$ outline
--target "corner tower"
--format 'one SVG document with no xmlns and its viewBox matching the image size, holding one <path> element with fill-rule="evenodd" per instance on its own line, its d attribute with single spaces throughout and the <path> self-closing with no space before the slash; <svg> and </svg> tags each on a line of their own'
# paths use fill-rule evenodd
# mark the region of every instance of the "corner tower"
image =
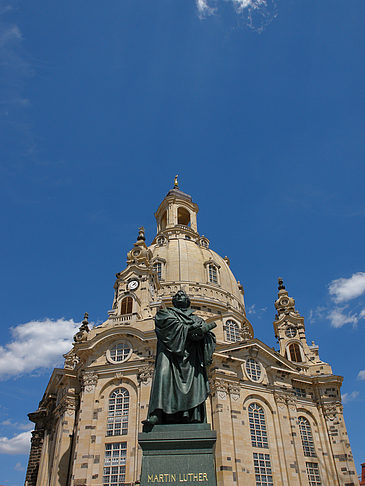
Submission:
<svg viewBox="0 0 365 486">
<path fill-rule="evenodd" d="M 332 371 L 330 365 L 322 361 L 319 356 L 319 347 L 313 342 L 309 346 L 307 342 L 304 318 L 295 308 L 295 301 L 288 293 L 283 282 L 283 278 L 278 278 L 278 298 L 275 302 L 275 307 L 277 311 L 276 318 L 274 322 L 275 337 L 277 338 L 280 348 L 280 354 L 285 357 L 290 361 L 299 365 L 310 374 L 319 373 L 323 374 L 327 373 L 331 375 Z"/>
</svg>

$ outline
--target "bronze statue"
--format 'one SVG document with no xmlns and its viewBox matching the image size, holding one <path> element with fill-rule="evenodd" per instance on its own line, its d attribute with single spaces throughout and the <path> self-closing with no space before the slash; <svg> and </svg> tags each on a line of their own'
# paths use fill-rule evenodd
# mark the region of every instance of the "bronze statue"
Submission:
<svg viewBox="0 0 365 486">
<path fill-rule="evenodd" d="M 206 369 L 207 365 L 211 363 L 216 341 L 215 336 L 211 331 L 217 325 L 213 323 L 207 323 L 201 318 L 193 314 L 193 309 L 190 308 L 190 298 L 180 289 L 172 299 L 173 307 L 159 310 L 155 318 L 155 331 L 158 339 L 156 361 L 149 406 L 148 417 L 144 422 L 145 428 L 158 424 L 183 423 L 201 423 L 206 421 L 205 401 L 209 393 L 209 386 Z"/>
</svg>

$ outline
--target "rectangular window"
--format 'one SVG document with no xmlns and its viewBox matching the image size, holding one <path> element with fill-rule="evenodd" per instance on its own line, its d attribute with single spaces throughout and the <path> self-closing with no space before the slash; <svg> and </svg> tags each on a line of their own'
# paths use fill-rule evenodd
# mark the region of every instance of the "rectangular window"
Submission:
<svg viewBox="0 0 365 486">
<path fill-rule="evenodd" d="M 105 444 L 104 474 L 103 477 L 103 486 L 125 486 L 126 464 L 127 446 L 127 442 L 121 442 L 115 443 Z"/>
<path fill-rule="evenodd" d="M 300 398 L 306 398 L 306 390 L 302 388 L 297 388 L 295 387 L 293 388 L 295 396 L 299 397 Z"/>
<path fill-rule="evenodd" d="M 158 262 L 153 265 L 153 267 L 154 269 L 157 274 L 158 280 L 161 280 L 162 276 L 162 264 L 159 262 Z"/>
<path fill-rule="evenodd" d="M 306 466 L 309 484 L 311 486 L 321 486 L 321 482 L 318 463 L 308 462 L 306 462 Z"/>
<path fill-rule="evenodd" d="M 273 486 L 272 471 L 271 466 L 270 455 L 262 453 L 253 453 L 254 465 L 255 474 L 256 480 L 256 486 Z"/>
<path fill-rule="evenodd" d="M 209 272 L 209 282 L 211 282 L 217 284 L 218 282 L 217 272 L 217 268 L 214 265 L 210 264 L 208 268 Z"/>
</svg>

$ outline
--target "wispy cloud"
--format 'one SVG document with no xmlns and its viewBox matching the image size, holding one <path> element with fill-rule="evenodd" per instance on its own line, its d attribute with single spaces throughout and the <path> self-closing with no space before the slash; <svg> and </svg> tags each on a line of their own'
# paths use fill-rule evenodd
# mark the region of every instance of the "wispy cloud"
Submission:
<svg viewBox="0 0 365 486">
<path fill-rule="evenodd" d="M 346 404 L 354 400 L 359 396 L 359 392 L 358 391 L 354 391 L 350 393 L 346 393 L 342 394 L 342 401 L 345 405 Z"/>
<path fill-rule="evenodd" d="M 212 15 L 216 12 L 216 8 L 211 7 L 213 6 L 208 5 L 208 0 L 196 0 L 197 4 L 198 13 L 200 18 L 205 18 Z"/>
<path fill-rule="evenodd" d="M 327 317 L 330 321 L 331 325 L 336 328 L 340 328 L 346 324 L 351 324 L 356 325 L 359 320 L 359 315 L 355 313 L 348 312 L 348 310 L 346 314 L 346 307 L 341 308 L 337 307 L 330 311 Z"/>
<path fill-rule="evenodd" d="M 358 374 L 358 378 L 362 380 L 365 380 L 365 370 L 360 370 Z"/>
<path fill-rule="evenodd" d="M 28 432 L 23 432 L 11 438 L 5 437 L 0 437 L 0 454 L 29 454 L 31 434 L 29 430 Z"/>
<path fill-rule="evenodd" d="M 36 144 L 30 121 L 29 121 L 27 109 L 30 105 L 30 101 L 25 94 L 25 88 L 27 80 L 33 75 L 33 69 L 27 55 L 24 47 L 25 41 L 19 25 L 10 19 L 9 14 L 16 10 L 18 1 L 16 0 L 0 0 L 0 121 L 3 126 L 1 130 L 8 129 L 12 135 L 14 131 L 17 138 L 17 144 L 13 151 L 12 156 L 18 161 L 24 155 L 28 156 L 34 153 Z"/>
<path fill-rule="evenodd" d="M 14 421 L 10 419 L 6 419 L 1 422 L 0 423 L 1 426 L 15 428 L 21 430 L 30 430 L 33 428 L 33 424 L 29 422 L 27 423 L 22 423 L 14 422 Z"/>
<path fill-rule="evenodd" d="M 39 370 L 56 366 L 62 362 L 62 355 L 71 349 L 72 338 L 80 323 L 76 323 L 72 320 L 59 319 L 57 320 L 46 319 L 42 321 L 31 321 L 17 326 L 10 329 L 13 340 L 4 346 L 0 346 L 0 379 L 5 379 L 11 377 L 33 372 Z"/>
<path fill-rule="evenodd" d="M 349 278 L 341 278 L 333 280 L 329 285 L 329 292 L 333 299 L 337 303 L 342 303 L 357 298 L 365 293 L 365 272 L 357 272 Z"/>
<path fill-rule="evenodd" d="M 219 12 L 219 4 L 230 2 L 233 7 L 236 14 L 240 16 L 248 27 L 260 33 L 277 15 L 276 0 L 200 0 L 196 0 L 198 14 L 200 18 L 206 18 Z M 213 6 L 213 3 L 218 6 Z"/>
<path fill-rule="evenodd" d="M 259 308 L 255 305 L 257 304 L 252 304 L 246 308 L 246 311 L 248 315 L 255 315 L 256 320 L 257 319 L 261 319 L 266 311 L 267 311 L 267 307 L 263 307 Z"/>
<path fill-rule="evenodd" d="M 25 471 L 25 467 L 19 462 L 17 462 L 14 467 L 15 472 L 16 471 L 21 471 L 19 472 Z"/>
<path fill-rule="evenodd" d="M 330 321 L 332 327 L 340 328 L 347 324 L 357 325 L 361 319 L 365 319 L 365 311 L 363 299 L 358 299 L 365 294 L 365 272 L 358 272 L 347 278 L 342 278 L 335 279 L 328 284 L 328 289 L 330 300 L 327 306 L 318 306 L 315 310 L 311 310 L 309 318 L 311 322 L 315 322 L 321 319 L 326 319 Z M 357 302 L 352 302 L 350 307 L 350 301 L 358 298 Z"/>
</svg>

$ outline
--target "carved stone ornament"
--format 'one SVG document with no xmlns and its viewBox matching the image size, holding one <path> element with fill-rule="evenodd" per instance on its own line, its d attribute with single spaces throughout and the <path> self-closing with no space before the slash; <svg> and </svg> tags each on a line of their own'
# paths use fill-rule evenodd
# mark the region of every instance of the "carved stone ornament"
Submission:
<svg viewBox="0 0 365 486">
<path fill-rule="evenodd" d="M 38 447 L 42 445 L 44 437 L 44 429 L 37 429 L 32 431 L 31 444 L 32 448 L 34 447 Z"/>
<path fill-rule="evenodd" d="M 146 385 L 147 384 L 151 381 L 153 375 L 154 367 L 152 364 L 149 364 L 140 369 L 140 370 L 138 374 L 138 379 L 141 383 Z"/>
<path fill-rule="evenodd" d="M 76 355 L 76 353 L 70 353 L 72 354 L 64 355 L 65 359 L 64 368 L 72 370 L 76 368 L 76 366 L 80 363 L 80 359 L 79 356 Z"/>
<path fill-rule="evenodd" d="M 274 393 L 274 397 L 277 404 L 279 408 L 284 409 L 286 405 L 286 398 L 285 394 L 279 393 Z"/>
<path fill-rule="evenodd" d="M 338 412 L 342 413 L 343 406 L 339 403 L 341 402 L 333 402 L 329 403 L 325 403 L 322 405 L 323 409 L 323 412 L 327 420 L 333 421 L 336 417 Z"/>
<path fill-rule="evenodd" d="M 76 400 L 74 396 L 65 396 L 59 404 L 56 410 L 56 415 L 61 416 L 65 413 L 71 417 L 74 413 L 76 409 Z"/>
<path fill-rule="evenodd" d="M 236 385 L 229 385 L 229 392 L 232 399 L 232 400 L 237 401 L 240 397 L 240 387 Z"/>
<path fill-rule="evenodd" d="M 297 401 L 295 396 L 293 395 L 287 395 L 286 400 L 288 406 L 290 410 L 295 411 L 297 408 Z"/>
<path fill-rule="evenodd" d="M 83 390 L 87 392 L 90 392 L 94 390 L 98 380 L 98 376 L 95 372 L 89 371 L 90 372 L 85 372 L 82 376 L 82 382 Z"/>
<path fill-rule="evenodd" d="M 240 334 L 242 341 L 246 342 L 247 341 L 251 339 L 252 339 L 252 335 L 247 325 L 243 325 L 243 326 L 240 330 Z"/>
<path fill-rule="evenodd" d="M 222 380 L 223 379 L 216 378 L 218 379 L 214 379 L 210 380 L 210 388 L 211 392 L 216 394 L 221 400 L 225 400 L 227 396 L 228 390 L 228 383 Z"/>
</svg>

